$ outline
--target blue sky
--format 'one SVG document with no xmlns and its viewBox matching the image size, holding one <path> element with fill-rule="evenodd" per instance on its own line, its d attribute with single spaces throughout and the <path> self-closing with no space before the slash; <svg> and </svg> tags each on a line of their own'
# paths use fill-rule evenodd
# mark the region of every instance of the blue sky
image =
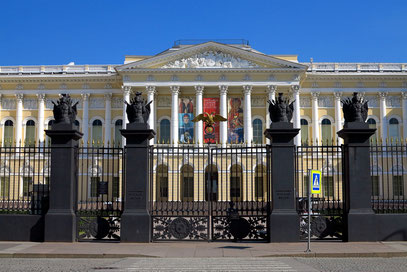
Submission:
<svg viewBox="0 0 407 272">
<path fill-rule="evenodd" d="M 0 6 L 0 65 L 37 65 L 66 64 L 73 61 L 77 64 L 123 64 L 124 55 L 154 55 L 172 46 L 175 40 L 209 38 L 213 39 L 232 38 L 248 39 L 252 47 L 267 54 L 298 54 L 300 61 L 308 62 L 311 56 L 317 62 L 407 62 L 407 1 L 399 0 L 376 1 L 372 0 L 277 1 L 238 0 L 228 1 L 197 1 L 191 0 L 163 1 L 85 0 L 73 1 L 18 0 L 20 1 L 1 1 Z"/>
</svg>

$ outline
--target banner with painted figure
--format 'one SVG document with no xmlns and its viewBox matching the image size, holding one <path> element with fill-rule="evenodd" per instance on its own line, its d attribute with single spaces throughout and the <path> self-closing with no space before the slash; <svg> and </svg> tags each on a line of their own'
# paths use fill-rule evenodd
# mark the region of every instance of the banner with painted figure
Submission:
<svg viewBox="0 0 407 272">
<path fill-rule="evenodd" d="M 180 143 L 193 143 L 194 135 L 194 123 L 191 121 L 194 117 L 193 110 L 194 112 L 194 107 L 193 98 L 187 97 L 183 97 L 185 98 L 179 98 L 179 139 Z"/>
<path fill-rule="evenodd" d="M 228 118 L 228 143 L 243 143 L 244 141 L 244 135 L 243 112 L 243 98 L 229 98 L 228 103 L 228 115 L 227 120 Z"/>
<path fill-rule="evenodd" d="M 203 125 L 203 135 L 204 143 L 215 143 L 219 142 L 219 122 L 217 122 L 211 127 L 205 127 L 205 125 Z M 203 112 L 206 112 L 210 114 L 219 114 L 219 98 L 203 98 Z"/>
</svg>

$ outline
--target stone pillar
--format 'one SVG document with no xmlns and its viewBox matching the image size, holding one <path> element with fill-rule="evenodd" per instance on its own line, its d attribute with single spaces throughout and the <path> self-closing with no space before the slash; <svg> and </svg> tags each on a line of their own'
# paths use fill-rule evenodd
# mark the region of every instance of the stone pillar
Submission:
<svg viewBox="0 0 407 272">
<path fill-rule="evenodd" d="M 85 148 L 88 144 L 89 138 L 89 100 L 90 94 L 86 93 L 85 93 L 81 95 L 82 97 L 82 131 L 83 135 L 82 139 L 83 141 L 83 145 Z"/>
<path fill-rule="evenodd" d="M 320 93 L 318 92 L 311 92 L 312 98 L 312 119 L 313 141 L 313 145 L 317 145 L 318 144 L 319 134 L 319 125 L 318 106 L 318 98 Z"/>
<path fill-rule="evenodd" d="M 344 154 L 343 161 L 345 169 L 344 173 L 345 191 L 345 221 L 347 225 L 347 231 L 345 231 L 345 240 L 350 242 L 365 241 L 376 241 L 377 234 L 375 216 L 371 204 L 371 196 L 372 190 L 370 172 L 370 149 L 369 137 L 375 133 L 376 129 L 369 129 L 369 124 L 362 122 L 350 122 L 345 124 L 343 129 L 338 132 L 338 136 L 344 139 Z"/>
<path fill-rule="evenodd" d="M 220 85 L 219 87 L 220 93 L 220 115 L 223 117 L 227 118 L 227 96 L 228 86 L 224 85 Z M 226 147 L 228 138 L 227 135 L 227 122 L 219 122 L 220 134 L 220 141 L 222 145 L 222 147 Z"/>
<path fill-rule="evenodd" d="M 298 85 L 293 85 L 292 84 L 291 89 L 293 93 L 294 101 L 294 119 L 293 117 L 294 124 L 294 128 L 299 129 L 301 128 L 300 119 L 301 121 L 300 112 L 300 86 Z M 297 146 L 300 146 L 301 144 L 301 129 L 294 140 L 294 144 Z"/>
<path fill-rule="evenodd" d="M 178 99 L 180 87 L 178 86 L 170 86 L 170 89 L 172 93 L 172 98 L 171 119 L 171 141 L 174 146 L 178 146 L 179 138 L 179 112 L 178 110 L 179 106 Z"/>
<path fill-rule="evenodd" d="M 150 129 L 148 124 L 128 123 L 125 129 L 121 129 L 121 133 L 126 139 L 126 156 L 125 167 L 126 171 L 125 180 L 125 193 L 124 210 L 121 219 L 121 242 L 151 242 L 151 217 L 149 213 L 149 167 L 149 140 L 153 138 L 155 134 L 154 130 Z"/>
<path fill-rule="evenodd" d="M 76 130 L 78 128 L 73 124 L 60 123 L 56 124 L 54 123 L 51 130 L 46 130 L 46 135 L 51 138 L 51 177 L 50 182 L 52 186 L 49 197 L 49 209 L 45 217 L 45 232 L 44 240 L 47 242 L 74 242 L 77 236 L 76 225 L 77 225 L 75 212 L 77 191 L 78 161 L 77 149 L 79 140 L 83 134 Z"/>
<path fill-rule="evenodd" d="M 22 134 L 23 122 L 22 124 L 23 118 L 23 99 L 24 95 L 19 93 L 20 94 L 16 94 L 16 136 L 15 138 L 17 147 L 18 146 L 23 146 L 22 139 Z"/>
<path fill-rule="evenodd" d="M 401 139 L 407 139 L 407 91 L 403 91 L 401 94 L 402 98 L 402 106 L 403 124 L 403 138 Z"/>
<path fill-rule="evenodd" d="M 386 142 L 387 138 L 387 119 L 386 115 L 387 109 L 386 104 L 387 92 L 379 92 L 380 106 L 380 113 L 381 131 L 381 137 L 384 143 Z"/>
<path fill-rule="evenodd" d="M 268 92 L 266 103 L 266 126 L 265 124 L 266 129 L 269 128 L 270 128 L 271 120 L 271 119 L 268 108 L 269 108 L 269 104 L 267 101 L 274 101 L 275 99 L 275 95 L 277 87 L 276 85 L 269 85 L 268 87 L 267 85 Z M 266 142 L 268 144 L 270 144 L 270 141 L 267 137 Z"/>
<path fill-rule="evenodd" d="M 45 103 L 45 94 L 40 93 L 42 94 L 37 94 L 38 102 L 38 123 L 37 132 L 39 144 L 42 146 L 45 146 L 44 139 L 44 125 L 45 119 L 44 121 Z"/>
<path fill-rule="evenodd" d="M 334 92 L 335 106 L 335 130 L 336 134 L 342 129 L 342 125 L 341 108 L 341 102 L 342 92 L 336 91 Z M 338 142 L 339 145 L 343 143 L 342 139 L 340 138 L 339 137 Z"/>
<path fill-rule="evenodd" d="M 196 108 L 195 116 L 199 116 L 198 115 L 203 113 L 203 96 L 204 86 L 200 85 L 196 85 L 195 87 L 196 95 L 196 105 L 195 110 Z M 203 123 L 204 122 L 200 121 L 195 123 L 196 132 L 195 133 L 195 141 L 201 148 L 203 145 Z"/>
<path fill-rule="evenodd" d="M 156 91 L 156 87 L 154 86 L 146 86 L 147 96 L 147 103 L 151 102 L 149 101 L 153 101 L 150 105 L 150 113 L 149 117 L 148 122 L 149 125 L 152 130 L 155 130 L 155 115 L 154 98 Z M 151 138 L 149 143 L 151 144 L 149 145 L 154 145 L 154 138 Z"/>
<path fill-rule="evenodd" d="M 296 204 L 294 188 L 295 188 L 295 161 L 294 157 L 295 151 L 294 142 L 294 138 L 298 133 L 300 129 L 293 128 L 293 124 L 288 122 L 277 122 L 271 124 L 270 129 L 265 130 L 265 135 L 272 143 L 267 147 L 271 163 L 271 176 L 273 177 L 271 186 L 272 190 L 272 211 L 270 217 L 270 230 L 271 242 L 298 242 L 300 236 L 299 229 L 300 219 L 296 209 Z M 272 150 L 271 155 L 269 152 Z"/>
<path fill-rule="evenodd" d="M 253 139 L 252 117 L 251 110 L 251 98 L 252 86 L 248 85 L 245 85 L 244 87 L 243 85 L 244 97 L 244 140 L 247 145 L 247 146 L 251 146 Z"/>
<path fill-rule="evenodd" d="M 112 93 L 107 93 L 104 95 L 105 101 L 105 122 L 104 141 L 104 146 L 109 147 L 107 146 L 111 145 L 111 129 L 112 125 L 111 114 L 111 105 Z"/>
</svg>

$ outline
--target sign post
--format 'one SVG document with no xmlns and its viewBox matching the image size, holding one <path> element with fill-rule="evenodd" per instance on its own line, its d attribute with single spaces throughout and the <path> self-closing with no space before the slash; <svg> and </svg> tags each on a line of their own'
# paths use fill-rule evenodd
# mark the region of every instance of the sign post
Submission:
<svg viewBox="0 0 407 272">
<path fill-rule="evenodd" d="M 312 194 L 317 194 L 321 193 L 321 171 L 315 170 L 308 170 L 309 172 L 308 178 L 309 176 L 308 185 L 308 237 L 307 250 L 304 252 L 311 252 L 310 246 L 311 238 L 311 220 L 312 202 L 311 200 Z"/>
</svg>

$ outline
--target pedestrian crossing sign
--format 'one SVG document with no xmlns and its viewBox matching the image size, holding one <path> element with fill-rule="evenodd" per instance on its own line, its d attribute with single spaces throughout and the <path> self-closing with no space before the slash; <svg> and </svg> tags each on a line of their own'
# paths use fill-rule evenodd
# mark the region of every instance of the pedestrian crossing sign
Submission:
<svg viewBox="0 0 407 272">
<path fill-rule="evenodd" d="M 315 170 L 311 170 L 310 180 L 311 184 L 311 193 L 316 194 L 321 193 L 321 171 Z"/>
</svg>

